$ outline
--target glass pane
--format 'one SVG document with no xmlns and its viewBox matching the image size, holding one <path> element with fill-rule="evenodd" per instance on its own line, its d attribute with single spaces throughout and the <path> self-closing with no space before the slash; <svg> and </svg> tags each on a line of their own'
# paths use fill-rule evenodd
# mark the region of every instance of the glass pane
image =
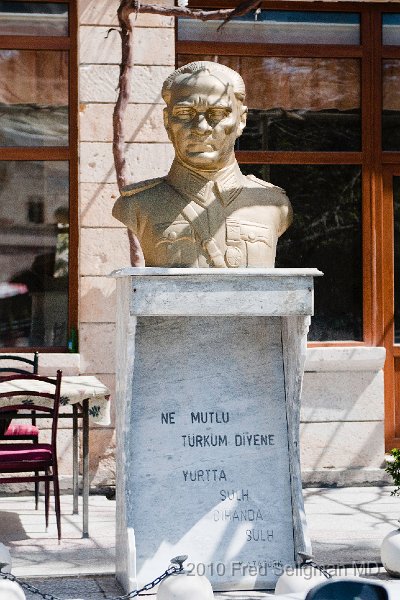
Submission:
<svg viewBox="0 0 400 600">
<path fill-rule="evenodd" d="M 213 21 L 203 22 L 190 19 L 178 19 L 178 39 L 192 41 L 235 42 L 244 40 L 249 43 L 312 44 L 358 45 L 360 41 L 360 15 L 356 13 L 325 12 L 281 11 L 262 10 L 258 15 L 251 13 L 242 17 L 234 18 L 218 31 L 222 21 Z"/>
<path fill-rule="evenodd" d="M 312 318 L 309 339 L 317 341 L 350 340 L 362 340 L 362 257 L 361 190 L 361 168 L 357 166 L 339 165 L 241 165 L 241 170 L 247 174 L 252 173 L 285 189 L 293 205 L 294 223 L 278 241 L 276 267 L 316 267 L 324 273 L 323 277 L 315 279 L 315 314 Z"/>
<path fill-rule="evenodd" d="M 400 344 L 400 177 L 396 175 L 393 179 L 393 193 L 394 225 L 394 327 L 395 331 L 394 336 L 395 337 L 394 341 L 396 344 Z"/>
<path fill-rule="evenodd" d="M 388 151 L 396 151 L 400 150 L 400 96 L 399 92 L 400 86 L 400 59 L 383 60 L 383 103 L 382 126 L 382 149 Z"/>
<path fill-rule="evenodd" d="M 0 50 L 0 80 L 7 84 L 0 86 L 0 146 L 68 146 L 68 53 L 63 51 L 42 51 Z"/>
<path fill-rule="evenodd" d="M 383 45 L 400 45 L 400 14 L 392 13 L 387 13 L 382 15 L 382 41 Z"/>
<path fill-rule="evenodd" d="M 50 3 L 30 2 L 8 1 L 0 1 L 0 35 L 23 35 L 46 36 L 64 36 L 68 35 L 68 5 L 64 3 Z"/>
<path fill-rule="evenodd" d="M 246 150 L 317 151 L 357 151 L 361 150 L 360 63 L 357 59 L 262 57 L 247 57 L 204 55 L 178 55 L 179 66 L 197 60 L 205 60 L 222 63 L 239 72 L 246 83 L 246 103 L 249 108 L 248 125 L 237 144 L 237 149 Z"/>
<path fill-rule="evenodd" d="M 0 161 L 0 347 L 36 347 L 67 346 L 68 302 L 69 190 L 68 162 L 38 161 Z"/>
</svg>

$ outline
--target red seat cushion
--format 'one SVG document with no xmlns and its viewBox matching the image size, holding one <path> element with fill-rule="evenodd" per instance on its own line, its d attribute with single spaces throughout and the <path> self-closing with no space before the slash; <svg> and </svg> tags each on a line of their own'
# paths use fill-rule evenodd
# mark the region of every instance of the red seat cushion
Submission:
<svg viewBox="0 0 400 600">
<path fill-rule="evenodd" d="M 13 412 L 1 412 L 0 415 L 0 435 L 4 435 L 4 434 L 11 422 L 13 417 L 17 414 L 17 410 Z"/>
<path fill-rule="evenodd" d="M 38 427 L 28 424 L 15 424 L 15 425 L 11 423 L 4 434 L 4 436 L 39 436 L 39 431 Z"/>
<path fill-rule="evenodd" d="M 29 463 L 35 462 L 36 463 L 48 464 L 50 465 L 52 461 L 52 448 L 50 444 L 29 444 L 0 444 L 0 473 L 2 469 L 9 469 L 13 464 L 16 467 L 20 467 L 24 465 L 29 467 Z"/>
</svg>

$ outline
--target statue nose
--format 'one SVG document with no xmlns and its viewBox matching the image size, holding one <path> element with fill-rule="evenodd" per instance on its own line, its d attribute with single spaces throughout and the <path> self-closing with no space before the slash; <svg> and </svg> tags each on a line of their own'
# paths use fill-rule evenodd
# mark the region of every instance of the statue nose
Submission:
<svg viewBox="0 0 400 600">
<path fill-rule="evenodd" d="M 206 116 L 205 115 L 200 113 L 197 117 L 195 125 L 195 129 L 201 133 L 205 133 L 211 131 L 212 129 L 210 125 L 207 120 Z"/>
</svg>

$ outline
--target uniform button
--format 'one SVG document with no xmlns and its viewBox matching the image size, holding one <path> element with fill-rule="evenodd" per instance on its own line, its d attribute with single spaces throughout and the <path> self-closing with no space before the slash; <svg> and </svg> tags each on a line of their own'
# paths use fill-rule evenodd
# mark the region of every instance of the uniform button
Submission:
<svg viewBox="0 0 400 600">
<path fill-rule="evenodd" d="M 250 232 L 248 236 L 250 241 L 254 241 L 256 238 L 256 236 L 254 232 Z"/>
<path fill-rule="evenodd" d="M 225 253 L 225 261 L 228 267 L 235 268 L 239 267 L 242 261 L 242 254 L 241 249 L 233 246 L 229 246 L 231 247 L 228 247 Z"/>
<path fill-rule="evenodd" d="M 170 231 L 168 234 L 168 239 L 173 240 L 175 240 L 177 237 L 177 233 L 174 231 Z"/>
</svg>

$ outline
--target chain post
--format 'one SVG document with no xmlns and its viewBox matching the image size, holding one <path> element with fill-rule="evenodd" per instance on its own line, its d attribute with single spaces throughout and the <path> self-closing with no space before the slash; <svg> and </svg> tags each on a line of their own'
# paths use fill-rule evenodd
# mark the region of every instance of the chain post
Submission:
<svg viewBox="0 0 400 600">
<path fill-rule="evenodd" d="M 157 577 L 151 582 L 148 583 L 138 590 L 134 590 L 124 595 L 113 598 L 109 600 L 130 600 L 140 595 L 141 593 L 152 589 L 162 581 L 173 574 L 183 572 L 184 568 L 182 563 L 187 559 L 187 555 L 174 557 L 171 561 L 172 565 L 165 570 L 162 574 Z M 39 595 L 44 600 L 62 600 L 54 595 L 41 592 L 39 589 L 24 581 L 22 581 L 11 573 L 6 573 L 1 570 L 5 564 L 0 567 L 0 578 L 9 580 L 16 583 L 24 590 L 28 591 L 33 594 Z"/>
<path fill-rule="evenodd" d="M 19 580 L 19 579 L 10 573 L 5 573 L 0 570 L 0 578 L 2 578 L 16 583 L 24 590 L 28 591 L 33 594 L 36 594 L 40 596 L 45 600 L 61 600 L 61 599 L 53 595 L 41 592 L 39 589 L 24 581 Z"/>
<path fill-rule="evenodd" d="M 151 582 L 142 587 L 141 589 L 132 591 L 126 595 L 111 599 L 114 600 L 130 600 L 135 597 L 139 596 L 142 592 L 151 590 L 165 579 L 173 574 L 183 572 L 184 569 L 183 564 L 188 557 L 187 555 L 181 555 L 171 559 L 171 566 L 166 569 L 166 571 Z"/>
</svg>

